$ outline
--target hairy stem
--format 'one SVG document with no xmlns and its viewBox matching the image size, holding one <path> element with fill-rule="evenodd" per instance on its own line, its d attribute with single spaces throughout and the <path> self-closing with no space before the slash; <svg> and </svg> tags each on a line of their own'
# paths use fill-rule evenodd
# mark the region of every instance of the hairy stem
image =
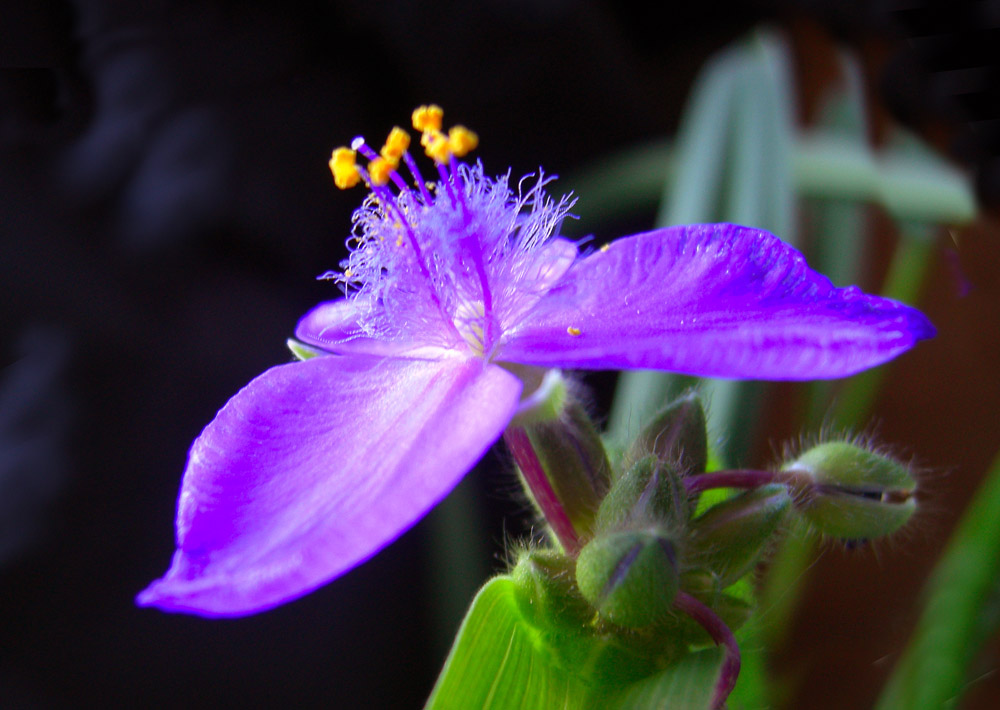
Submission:
<svg viewBox="0 0 1000 710">
<path fill-rule="evenodd" d="M 581 547 L 577 533 L 550 483 L 540 462 L 532 446 L 527 433 L 523 428 L 511 426 L 504 433 L 504 439 L 518 466 L 534 500 L 568 556 L 575 558 Z"/>
<path fill-rule="evenodd" d="M 714 488 L 739 488 L 750 489 L 770 484 L 777 483 L 786 485 L 793 484 L 797 479 L 793 472 L 781 471 L 751 470 L 725 470 L 709 473 L 704 473 L 686 477 L 684 483 L 688 493 L 695 493 Z"/>
</svg>

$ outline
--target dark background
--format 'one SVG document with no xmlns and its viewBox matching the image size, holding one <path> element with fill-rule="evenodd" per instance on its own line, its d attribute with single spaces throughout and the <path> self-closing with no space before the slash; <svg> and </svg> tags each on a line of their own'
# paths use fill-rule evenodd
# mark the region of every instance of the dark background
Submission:
<svg viewBox="0 0 1000 710">
<path fill-rule="evenodd" d="M 798 59 L 803 124 L 841 43 L 859 52 L 869 83 L 874 143 L 894 120 L 904 121 L 974 174 L 986 216 L 953 240 L 942 232 L 940 257 L 921 305 L 940 328 L 940 337 L 894 364 L 875 413 L 882 439 L 907 447 L 929 471 L 933 513 L 908 538 L 871 552 L 822 552 L 808 585 L 807 601 L 776 667 L 799 690 L 789 707 L 866 707 L 904 645 L 922 579 L 1000 442 L 996 364 L 1000 357 L 995 210 L 1000 201 L 994 74 L 998 3 L 972 3 L 973 10 L 860 2 L 686 3 L 682 11 L 639 11 L 640 3 L 588 0 L 429 2 L 177 2 L 52 1 L 4 6 L 0 42 L 4 69 L 0 86 L 0 418 L 0 706 L 33 708 L 139 704 L 247 706 L 420 707 L 433 683 L 458 619 L 435 612 L 442 584 L 455 582 L 433 546 L 446 537 L 449 521 L 437 512 L 372 561 L 300 601 L 251 618 L 219 622 L 136 609 L 131 598 L 170 563 L 175 499 L 188 445 L 230 395 L 254 375 L 289 358 L 284 343 L 302 312 L 336 293 L 314 277 L 338 263 L 360 193 L 335 191 L 326 164 L 331 149 L 363 131 L 374 143 L 421 102 L 444 105 L 447 123 L 461 122 L 478 131 L 487 172 L 570 174 L 603 153 L 673 132 L 696 69 L 712 52 L 766 19 L 788 31 Z M 449 592 L 466 601 L 491 569 L 500 568 L 504 535 L 523 536 L 529 523 L 502 456 L 487 457 L 458 493 L 482 528 L 481 569 Z M 1000 691 L 995 671 L 1000 651 L 995 642 L 985 651 L 968 707 L 989 707 Z M 876 214 L 870 288 L 876 288 L 894 235 L 888 221 Z M 753 456 L 766 462 L 773 442 L 799 433 L 782 411 L 780 387 L 770 399 L 773 436 Z M 652 226 L 652 211 L 623 223 L 577 225 L 577 232 L 603 239 Z M 613 376 L 593 377 L 597 407 L 606 407 Z"/>
</svg>

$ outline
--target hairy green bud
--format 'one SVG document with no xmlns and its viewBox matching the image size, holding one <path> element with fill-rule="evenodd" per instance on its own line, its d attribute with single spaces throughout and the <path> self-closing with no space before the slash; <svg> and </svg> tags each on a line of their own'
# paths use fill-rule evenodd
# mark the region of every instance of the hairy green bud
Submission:
<svg viewBox="0 0 1000 710">
<path fill-rule="evenodd" d="M 748 573 L 754 566 L 784 518 L 793 500 L 784 485 L 772 484 L 748 490 L 712 506 L 691 523 L 689 543 L 686 549 L 686 561 L 690 566 L 706 568 L 714 573 L 723 587 L 730 585 Z"/>
<path fill-rule="evenodd" d="M 586 539 L 592 536 L 595 516 L 602 500 L 608 491 L 611 479 L 611 466 L 598 430 L 583 407 L 573 396 L 572 389 L 558 370 L 547 370 L 521 365 L 507 365 L 507 369 L 524 381 L 527 394 L 522 397 L 518 413 L 507 429 L 522 431 L 530 447 L 531 457 L 544 476 L 544 480 L 577 538 Z M 535 488 L 529 483 L 524 488 L 535 495 Z M 539 505 L 544 516 L 547 512 Z M 543 501 L 534 500 L 537 506 Z"/>
<path fill-rule="evenodd" d="M 667 618 L 679 585 L 678 564 L 673 540 L 655 530 L 621 532 L 598 536 L 582 548 L 577 560 L 576 577 L 580 591 L 604 619 L 622 627 L 637 629 L 649 626 Z"/>
<path fill-rule="evenodd" d="M 677 529 L 685 524 L 689 516 L 689 505 L 687 491 L 679 474 L 673 464 L 659 460 L 654 454 L 638 461 L 624 473 L 618 476 L 599 508 L 596 525 L 597 531 L 602 532 L 651 527 Z"/>
<path fill-rule="evenodd" d="M 558 419 L 537 422 L 523 427 L 548 480 L 577 533 L 588 538 L 593 530 L 595 516 L 602 500 L 609 491 L 611 468 L 598 431 L 581 405 L 567 399 Z"/>
<path fill-rule="evenodd" d="M 684 474 L 700 473 L 706 470 L 708 453 L 707 438 L 707 422 L 701 399 L 695 391 L 689 391 L 660 410 L 642 431 L 630 449 L 631 456 L 635 458 L 652 453 L 661 460 L 675 463 Z"/>
<path fill-rule="evenodd" d="M 520 610 L 526 619 L 537 626 L 545 626 L 583 624 L 593 614 L 588 604 L 576 588 L 573 560 L 554 550 L 527 550 L 519 554 L 517 563 L 509 574 L 517 586 Z"/>
<path fill-rule="evenodd" d="M 784 465 L 783 470 L 790 474 L 796 491 L 795 505 L 805 518 L 824 534 L 846 540 L 862 540 L 880 537 L 893 533 L 908 521 L 917 508 L 914 494 L 916 482 L 908 468 L 896 460 L 848 442 L 828 442 L 809 449 L 795 460 Z"/>
</svg>

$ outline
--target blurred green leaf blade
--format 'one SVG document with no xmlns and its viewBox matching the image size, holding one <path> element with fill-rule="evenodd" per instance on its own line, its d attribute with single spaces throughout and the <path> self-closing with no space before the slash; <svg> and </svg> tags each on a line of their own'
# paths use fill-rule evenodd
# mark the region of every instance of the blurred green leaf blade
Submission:
<svg viewBox="0 0 1000 710">
<path fill-rule="evenodd" d="M 984 640 L 996 630 L 997 616 L 994 612 L 1000 593 L 1000 505 L 1000 457 L 998 457 L 965 514 L 925 588 L 926 606 L 904 654 L 897 664 L 877 706 L 877 710 L 931 710 L 946 707 L 960 697 L 969 679 L 969 670 Z M 989 622 L 994 628 L 983 628 Z"/>
</svg>

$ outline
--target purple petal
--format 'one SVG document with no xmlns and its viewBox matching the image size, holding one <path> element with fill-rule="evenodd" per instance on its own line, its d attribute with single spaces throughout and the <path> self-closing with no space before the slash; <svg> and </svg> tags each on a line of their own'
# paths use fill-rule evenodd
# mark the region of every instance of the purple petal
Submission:
<svg viewBox="0 0 1000 710">
<path fill-rule="evenodd" d="M 307 313 L 298 323 L 295 334 L 296 338 L 305 343 L 333 353 L 348 355 L 376 355 L 420 359 L 437 360 L 450 354 L 450 349 L 437 345 L 416 342 L 408 338 L 392 339 L 371 337 L 365 333 L 358 323 L 358 314 L 350 301 L 342 299 L 320 303 Z"/>
<path fill-rule="evenodd" d="M 706 376 L 759 379 L 815 379 L 847 376 L 890 359 L 935 332 L 921 312 L 894 301 L 864 294 L 854 287 L 836 289 L 827 278 L 809 269 L 800 253 L 766 232 L 731 224 L 671 227 L 622 239 L 578 262 L 517 328 L 507 334 L 498 359 L 532 365 L 605 369 L 649 368 Z"/>
<path fill-rule="evenodd" d="M 433 361 L 325 356 L 269 369 L 234 396 L 192 446 L 178 504 L 177 527 L 178 548 L 167 574 L 139 595 L 138 604 L 211 616 L 236 616 L 260 611 L 303 595 L 372 556 L 418 520 L 452 489 L 501 433 L 512 416 L 520 394 L 520 381 L 501 368 L 475 360 L 452 359 Z"/>
</svg>

